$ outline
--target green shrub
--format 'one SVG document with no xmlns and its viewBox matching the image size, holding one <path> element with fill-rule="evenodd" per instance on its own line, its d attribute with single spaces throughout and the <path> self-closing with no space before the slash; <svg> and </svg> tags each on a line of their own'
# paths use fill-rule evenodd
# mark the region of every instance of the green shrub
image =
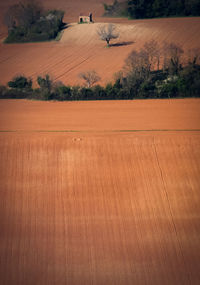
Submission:
<svg viewBox="0 0 200 285">
<path fill-rule="evenodd" d="M 31 93 L 30 92 L 26 98 L 28 99 L 37 100 L 47 101 L 48 100 L 52 100 L 52 94 L 47 91 L 49 90 L 44 90 L 43 88 L 43 90 L 39 88 L 36 88 L 38 89 L 34 89 Z"/>
<path fill-rule="evenodd" d="M 81 87 L 79 86 L 72 86 L 71 89 L 71 99 L 72 101 L 76 100 L 80 100 L 80 93 Z"/>
<path fill-rule="evenodd" d="M 18 89 L 5 89 L 4 91 L 3 89 L 3 93 L 1 89 L 0 91 L 0 99 L 24 99 L 28 97 L 29 93 L 30 92 Z"/>
<path fill-rule="evenodd" d="M 160 97 L 163 98 L 170 98 L 177 97 L 178 93 L 178 89 L 177 82 L 168 82 L 170 83 L 163 84 L 163 85 L 160 91 Z"/>
<path fill-rule="evenodd" d="M 144 98 L 142 99 L 149 98 L 154 98 L 155 96 L 155 84 L 153 84 L 153 82 L 149 80 L 150 81 L 144 81 L 141 85 L 139 90 L 138 93 L 137 97 L 140 98 Z"/>
<path fill-rule="evenodd" d="M 200 65 L 189 63 L 187 66 L 183 67 L 181 71 L 177 74 L 172 75 L 162 70 L 150 72 L 149 78 L 143 78 L 132 72 L 125 77 L 122 75 L 116 80 L 114 84 L 110 83 L 104 87 L 97 85 L 92 87 L 66 86 L 58 82 L 53 82 L 49 75 L 45 75 L 44 77 L 39 76 L 38 79 L 39 88 L 32 90 L 32 81 L 23 76 L 16 77 L 8 83 L 9 89 L 4 86 L 0 86 L 0 99 L 10 99 L 8 98 L 20 99 L 25 98 L 39 100 L 56 100 L 60 101 L 69 100 L 98 100 L 135 99 L 158 98 L 196 97 L 200 97 Z"/>
<path fill-rule="evenodd" d="M 84 87 L 80 89 L 79 92 L 79 100 L 90 100 L 94 98 L 93 93 L 91 88 Z"/>
<path fill-rule="evenodd" d="M 0 99 L 5 99 L 6 94 L 7 90 L 6 86 L 0 85 Z"/>
<path fill-rule="evenodd" d="M 64 86 L 59 86 L 55 88 L 54 93 L 53 91 L 52 99 L 60 101 L 69 100 L 71 99 L 71 87 L 66 86 L 62 85 Z"/>
<path fill-rule="evenodd" d="M 46 90 L 50 93 L 52 89 L 53 85 L 53 81 L 52 80 L 48 74 L 47 73 L 44 77 L 38 76 L 37 78 L 37 82 L 40 87 L 42 90 Z"/>
<path fill-rule="evenodd" d="M 26 89 L 31 89 L 32 87 L 32 81 L 31 79 L 27 79 L 27 78 L 21 75 L 15 77 L 12 79 L 13 80 L 8 82 L 8 86 L 11 88 Z"/>
<path fill-rule="evenodd" d="M 94 98 L 97 100 L 102 100 L 106 99 L 106 93 L 105 89 L 101 86 L 99 85 L 95 85 L 97 86 L 92 87 L 93 97 Z"/>
</svg>

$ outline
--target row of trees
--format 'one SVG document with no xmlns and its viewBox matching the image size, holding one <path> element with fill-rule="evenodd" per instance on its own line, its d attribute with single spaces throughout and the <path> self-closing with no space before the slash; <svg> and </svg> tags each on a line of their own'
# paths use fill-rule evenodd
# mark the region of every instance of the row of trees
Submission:
<svg viewBox="0 0 200 285">
<path fill-rule="evenodd" d="M 141 0 L 129 0 L 128 3 L 128 15 L 132 18 L 150 18 L 159 17 L 180 16 L 199 16 L 200 14 L 200 1 L 198 0 L 172 0 L 174 1 L 168 0 L 147 0 L 149 1 Z"/>
<path fill-rule="evenodd" d="M 104 4 L 105 15 L 119 15 L 117 16 L 123 15 L 128 16 L 135 19 L 146 18 L 165 17 L 174 16 L 200 16 L 200 0 L 156 0 L 127 0 L 122 2 L 117 0 L 114 0 L 112 5 Z"/>
<path fill-rule="evenodd" d="M 126 60 L 122 71 L 115 75 L 115 82 L 108 84 L 104 87 L 95 84 L 101 79 L 95 71 L 87 71 L 79 75 L 85 83 L 85 87 L 77 86 L 66 86 L 60 82 L 54 82 L 49 75 L 37 77 L 38 88 L 32 89 L 32 80 L 22 76 L 17 76 L 8 83 L 8 87 L 0 86 L 0 98 L 25 98 L 41 100 L 99 100 L 128 99 L 151 98 L 165 98 L 188 97 L 200 97 L 200 53 L 199 49 L 189 50 L 186 55 L 180 46 L 173 43 L 164 43 L 162 47 L 154 40 L 146 43 L 140 51 L 134 50 L 130 53 Z"/>
<path fill-rule="evenodd" d="M 119 74 L 118 79 L 123 89 L 130 98 L 132 93 L 137 98 L 149 98 L 156 97 L 154 98 L 179 97 L 177 96 L 186 97 L 194 96 L 196 97 L 200 97 L 200 49 L 196 48 L 197 49 L 188 50 L 186 55 L 183 50 L 179 45 L 172 43 L 164 43 L 161 47 L 156 41 L 152 40 L 152 41 L 145 43 L 143 47 L 140 51 L 134 50 L 130 53 L 125 62 L 124 70 Z"/>
<path fill-rule="evenodd" d="M 40 2 L 36 0 L 23 0 L 17 4 L 10 6 L 4 17 L 4 22 L 7 26 L 8 30 L 8 36 L 5 42 L 7 43 L 20 42 L 39 41 L 43 41 L 52 39 L 56 37 L 59 31 L 61 31 L 64 26 L 63 20 L 64 12 L 59 10 L 45 11 Z"/>
</svg>

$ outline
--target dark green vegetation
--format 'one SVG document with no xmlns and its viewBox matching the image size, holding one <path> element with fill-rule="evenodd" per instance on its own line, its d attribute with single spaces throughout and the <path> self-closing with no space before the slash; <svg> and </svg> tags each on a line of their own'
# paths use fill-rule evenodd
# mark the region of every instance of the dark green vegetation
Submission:
<svg viewBox="0 0 200 285">
<path fill-rule="evenodd" d="M 8 88 L 4 86 L 0 86 L 0 99 L 23 99 L 23 98 L 39 100 L 56 100 L 60 101 L 69 100 L 95 100 L 140 99 L 167 98 L 200 97 L 200 65 L 191 64 L 183 68 L 182 68 L 178 75 L 170 75 L 166 72 L 161 71 L 152 71 L 146 79 L 139 77 L 135 77 L 131 74 L 121 80 L 118 78 L 114 84 L 109 83 L 104 87 L 97 85 L 90 88 L 77 86 L 66 86 L 62 84 L 55 84 L 49 77 L 49 82 L 45 81 L 39 86 L 41 87 L 36 89 L 28 88 L 22 88 L 21 85 L 16 87 Z"/>
<path fill-rule="evenodd" d="M 146 43 L 140 51 L 133 50 L 126 59 L 124 69 L 116 75 L 115 82 L 108 84 L 104 87 L 98 85 L 93 86 L 100 78 L 92 81 L 88 84 L 88 77 L 84 78 L 87 87 L 73 86 L 66 86 L 60 82 L 55 82 L 47 75 L 44 77 L 38 76 L 37 81 L 39 88 L 35 89 L 32 88 L 32 80 L 22 76 L 16 76 L 13 80 L 8 82 L 8 87 L 0 86 L 0 99 L 16 98 L 20 99 L 23 98 L 41 100 L 57 100 L 61 101 L 68 100 L 107 100 L 124 99 L 169 98 L 200 97 L 200 54 L 199 49 L 188 50 L 185 56 L 181 47 L 172 43 L 164 43 L 162 48 L 153 40 Z"/>
<path fill-rule="evenodd" d="M 162 17 L 179 16 L 200 16 L 200 0 L 142 0 L 133 0 L 119 1 L 115 0 L 112 5 L 104 4 L 105 16 L 127 16 L 131 18 L 137 19 L 150 18 Z"/>
<path fill-rule="evenodd" d="M 25 78 L 27 77 L 21 76 L 17 76 L 13 78 L 14 79 L 8 82 L 8 86 L 11 88 L 15 88 L 23 90 L 30 90 L 32 87 L 32 80 L 30 79 Z"/>
<path fill-rule="evenodd" d="M 35 1 L 26 0 L 25 2 L 20 2 L 10 7 L 7 12 L 5 16 L 4 21 L 8 28 L 8 36 L 5 41 L 5 43 L 12 43 L 29 42 L 53 40 L 64 27 L 63 19 L 64 15 L 64 11 L 57 10 L 45 11 L 39 3 Z"/>
<path fill-rule="evenodd" d="M 127 1 L 119 2 L 118 0 L 114 0 L 113 4 L 109 5 L 105 3 L 103 3 L 104 9 L 104 16 L 113 17 L 127 17 L 128 15 L 128 6 Z"/>
</svg>

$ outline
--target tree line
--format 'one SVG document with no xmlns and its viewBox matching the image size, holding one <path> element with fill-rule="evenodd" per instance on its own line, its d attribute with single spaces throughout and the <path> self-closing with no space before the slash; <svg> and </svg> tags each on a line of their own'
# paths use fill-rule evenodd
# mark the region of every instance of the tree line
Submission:
<svg viewBox="0 0 200 285">
<path fill-rule="evenodd" d="M 164 43 L 161 47 L 156 41 L 152 41 L 146 42 L 140 50 L 133 50 L 126 59 L 123 70 L 115 74 L 115 79 L 114 83 L 110 83 L 105 86 L 95 85 L 100 80 L 100 76 L 94 71 L 87 71 L 79 74 L 84 83 L 84 86 L 66 86 L 61 82 L 55 81 L 48 75 L 37 77 L 38 88 L 33 88 L 31 79 L 21 75 L 14 78 L 8 82 L 7 86 L 0 86 L 0 99 L 10 99 L 8 98 L 20 99 L 25 98 L 39 100 L 57 100 L 61 101 L 70 100 L 110 100 L 163 98 L 173 98 L 200 97 L 200 51 L 198 48 L 190 50 L 186 52 L 178 45 L 173 43 Z"/>
<path fill-rule="evenodd" d="M 200 0 L 172 0 L 174 1 L 168 0 L 130 0 L 122 1 L 114 0 L 112 5 L 104 4 L 105 16 L 127 16 L 134 19 L 153 18 L 159 17 L 182 16 L 200 16 Z"/>
</svg>

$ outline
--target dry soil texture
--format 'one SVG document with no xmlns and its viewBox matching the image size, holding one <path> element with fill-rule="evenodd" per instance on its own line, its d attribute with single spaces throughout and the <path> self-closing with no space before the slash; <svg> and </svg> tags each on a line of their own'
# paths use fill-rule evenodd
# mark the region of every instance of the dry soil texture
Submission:
<svg viewBox="0 0 200 285">
<path fill-rule="evenodd" d="M 132 49 L 139 49 L 145 42 L 153 39 L 161 44 L 165 41 L 180 44 L 184 50 L 200 47 L 200 40 L 199 36 L 200 24 L 200 18 L 189 18 L 141 20 L 129 21 L 126 19 L 113 19 L 100 17 L 103 12 L 102 0 L 72 1 L 55 0 L 49 1 L 45 0 L 43 5 L 50 8 L 62 8 L 66 13 L 65 20 L 68 24 L 68 28 L 64 32 L 61 41 L 55 42 L 20 44 L 12 44 L 6 45 L 0 42 L 0 83 L 5 84 L 13 77 L 20 74 L 31 77 L 36 81 L 38 75 L 50 74 L 54 80 L 61 81 L 66 84 L 84 84 L 79 77 L 79 73 L 89 70 L 96 70 L 101 78 L 100 84 L 105 84 L 113 80 L 114 73 L 120 71 L 124 65 L 124 61 Z M 96 31 L 99 22 L 112 22 L 116 23 L 120 36 L 117 40 L 113 41 L 114 46 L 108 49 L 105 43 L 98 38 Z M 86 15 L 93 11 L 95 24 L 91 24 L 77 25 L 78 17 L 81 12 Z M 5 11 L 8 6 L 16 1 L 9 0 L 0 4 L 0 15 L 2 19 Z M 6 29 L 1 24 L 0 37 L 3 40 L 6 36 Z"/>
<path fill-rule="evenodd" d="M 0 102 L 1 119 L 0 148 L 1 163 L 0 168 L 0 179 L 1 183 L 0 194 L 0 273 L 2 285 L 36 285 L 66 285 L 108 285 L 143 284 L 154 285 L 199 284 L 200 276 L 200 175 L 200 100 L 182 100 L 107 102 L 70 102 L 60 103 L 5 100 Z"/>
</svg>

